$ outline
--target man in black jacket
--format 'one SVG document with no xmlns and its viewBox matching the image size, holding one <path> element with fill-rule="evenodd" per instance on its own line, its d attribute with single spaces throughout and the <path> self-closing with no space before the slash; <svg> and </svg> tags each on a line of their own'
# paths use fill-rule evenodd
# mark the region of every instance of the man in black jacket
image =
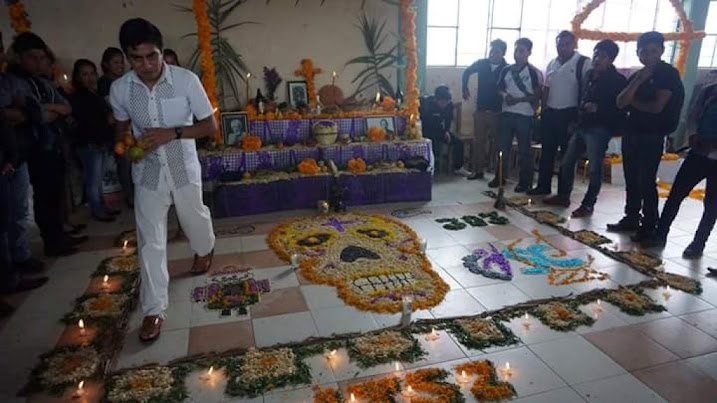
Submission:
<svg viewBox="0 0 717 403">
<path fill-rule="evenodd" d="M 507 49 L 506 43 L 499 38 L 490 43 L 489 57 L 475 62 L 464 71 L 462 77 L 462 85 L 463 99 L 467 101 L 471 95 L 468 85 L 471 74 L 478 74 L 478 85 L 476 93 L 476 108 L 473 116 L 474 120 L 474 142 L 472 159 L 474 172 L 468 180 L 483 179 L 485 169 L 487 165 L 487 156 L 493 154 L 493 149 L 487 150 L 488 143 L 494 147 L 502 101 L 498 93 L 497 83 L 502 70 L 507 64 L 504 57 Z"/>
<path fill-rule="evenodd" d="M 603 162 L 610 138 L 619 130 L 625 114 L 615 106 L 617 95 L 624 89 L 627 80 L 615 68 L 613 63 L 619 51 L 617 44 L 609 39 L 598 42 L 594 49 L 591 71 L 587 74 L 587 81 L 579 110 L 578 126 L 568 145 L 566 153 L 562 160 L 557 195 L 543 200 L 544 204 L 567 207 L 570 205 L 570 195 L 573 189 L 575 170 L 578 157 L 587 149 L 590 180 L 588 189 L 579 208 L 571 214 L 575 218 L 591 216 L 601 187 Z"/>
<path fill-rule="evenodd" d="M 434 96 L 421 97 L 420 107 L 420 111 L 423 135 L 432 140 L 434 150 L 438 150 L 438 145 L 451 147 L 453 168 L 454 175 L 469 176 L 473 174 L 463 167 L 464 161 L 464 149 L 463 144 L 459 138 L 450 131 L 452 126 L 454 105 L 451 101 L 452 96 L 449 88 L 445 85 L 439 85 L 434 92 Z"/>
<path fill-rule="evenodd" d="M 641 62 L 645 67 L 631 75 L 625 88 L 617 97 L 617 106 L 628 111 L 625 133 L 622 138 L 623 167 L 625 178 L 626 198 L 625 217 L 615 224 L 608 224 L 607 229 L 614 232 L 636 232 L 631 239 L 635 242 L 641 242 L 651 238 L 655 232 L 658 220 L 658 197 L 656 183 L 657 172 L 663 152 L 665 137 L 677 128 L 684 97 L 684 88 L 677 70 L 672 66 L 662 61 L 661 57 L 664 52 L 664 36 L 658 32 L 646 32 L 639 37 L 637 43 L 637 53 Z"/>
</svg>

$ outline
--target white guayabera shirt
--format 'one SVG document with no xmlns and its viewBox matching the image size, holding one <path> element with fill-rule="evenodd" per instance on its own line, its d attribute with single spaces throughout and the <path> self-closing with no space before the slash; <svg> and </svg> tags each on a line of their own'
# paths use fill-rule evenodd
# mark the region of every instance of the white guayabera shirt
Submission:
<svg viewBox="0 0 717 403">
<path fill-rule="evenodd" d="M 160 78 L 151 90 L 143 83 L 133 70 L 113 82 L 110 92 L 110 101 L 115 119 L 123 122 L 131 120 L 134 137 L 140 138 L 148 128 L 170 128 L 192 126 L 194 117 L 200 121 L 212 115 L 212 107 L 199 79 L 194 73 L 186 69 L 164 63 Z M 191 183 L 201 185 L 201 171 L 194 138 L 171 141 L 155 150 L 146 154 L 133 168 L 133 180 L 135 184 L 150 190 L 165 189 L 178 189 Z"/>
</svg>

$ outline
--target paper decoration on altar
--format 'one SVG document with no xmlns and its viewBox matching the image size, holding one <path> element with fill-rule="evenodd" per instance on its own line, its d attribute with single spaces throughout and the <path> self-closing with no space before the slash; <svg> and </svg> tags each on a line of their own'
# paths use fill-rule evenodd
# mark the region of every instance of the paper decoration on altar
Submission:
<svg viewBox="0 0 717 403">
<path fill-rule="evenodd" d="M 331 285 L 337 287 L 337 293 L 344 302 L 360 309 L 378 312 L 397 313 L 402 311 L 402 296 L 412 296 L 412 310 L 428 309 L 440 303 L 449 289 L 448 285 L 432 270 L 429 261 L 419 250 L 418 237 L 412 229 L 396 220 L 385 216 L 354 213 L 341 214 L 330 214 L 293 220 L 281 224 L 272 230 L 268 238 L 271 247 L 286 261 L 291 261 L 293 256 L 300 261 L 299 267 L 302 275 L 314 283 Z"/>
</svg>

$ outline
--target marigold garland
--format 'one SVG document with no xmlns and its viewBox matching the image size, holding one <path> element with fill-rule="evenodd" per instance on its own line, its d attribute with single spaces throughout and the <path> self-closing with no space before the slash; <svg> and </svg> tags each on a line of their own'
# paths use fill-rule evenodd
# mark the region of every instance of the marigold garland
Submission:
<svg viewBox="0 0 717 403">
<path fill-rule="evenodd" d="M 316 89 L 314 80 L 314 76 L 321 73 L 323 71 L 319 68 L 314 68 L 314 65 L 312 59 L 302 59 L 300 69 L 295 70 L 294 74 L 297 76 L 301 76 L 305 77 L 307 88 L 308 103 L 310 107 L 314 108 L 316 105 Z"/>
<path fill-rule="evenodd" d="M 406 87 L 405 102 L 406 107 L 405 112 L 408 116 L 413 115 L 417 120 L 419 116 L 419 99 L 420 93 L 417 87 L 418 56 L 416 34 L 416 22 L 415 24 L 416 13 L 414 7 L 414 0 L 399 0 L 399 9 L 401 20 L 401 27 L 400 27 L 406 61 L 405 72 Z"/>
<path fill-rule="evenodd" d="M 8 5 L 8 10 L 10 18 L 11 27 L 15 30 L 16 33 L 21 33 L 30 31 L 31 27 L 31 23 L 28 17 L 29 15 L 26 10 L 25 6 L 21 0 L 16 0 Z"/>
<path fill-rule="evenodd" d="M 218 122 L 220 118 L 219 104 L 217 99 L 216 90 L 217 85 L 216 76 L 216 69 L 213 57 L 213 53 L 211 41 L 211 26 L 207 11 L 206 0 L 193 0 L 193 11 L 196 19 L 198 43 L 201 63 L 202 82 L 210 102 L 213 108 L 215 118 Z M 223 136 L 219 129 L 214 135 L 214 141 L 218 144 L 223 143 Z"/>
<path fill-rule="evenodd" d="M 471 387 L 471 391 L 475 398 L 481 401 L 495 401 L 507 399 L 517 396 L 516 392 L 512 385 L 508 382 L 498 381 L 495 368 L 492 362 L 488 360 L 482 360 L 480 361 L 473 361 L 458 365 L 454 368 L 458 374 L 462 374 L 463 370 L 469 376 L 478 376 Z"/>
<path fill-rule="evenodd" d="M 657 187 L 665 191 L 659 191 L 658 194 L 661 198 L 667 198 L 669 195 L 672 188 L 672 185 L 663 181 L 657 181 Z M 693 189 L 693 190 L 689 192 L 688 197 L 697 200 L 704 201 L 706 194 L 706 189 L 704 188 Z"/>
<path fill-rule="evenodd" d="M 672 32 L 664 34 L 665 40 L 671 41 L 673 40 L 678 41 L 679 51 L 675 62 L 675 66 L 682 76 L 685 74 L 687 58 L 691 41 L 703 38 L 705 35 L 705 31 L 694 31 L 692 21 L 688 19 L 680 0 L 669 0 L 679 18 L 682 32 Z M 581 29 L 582 25 L 592 12 L 602 4 L 606 0 L 593 0 L 586 5 L 581 12 L 574 17 L 571 23 L 573 33 L 580 39 L 600 40 L 607 39 L 624 42 L 636 41 L 642 32 L 606 32 Z"/>
<path fill-rule="evenodd" d="M 431 396 L 417 396 L 410 399 L 410 403 L 456 403 L 465 401 L 458 386 L 444 381 L 449 375 L 448 371 L 437 368 L 425 368 L 406 374 L 405 379 L 406 383 L 412 387 L 416 392 L 420 392 Z"/>
<path fill-rule="evenodd" d="M 399 381 L 397 377 L 391 377 L 380 379 L 367 381 L 351 385 L 348 388 L 348 394 L 354 394 L 357 399 L 361 399 L 364 401 L 375 403 L 394 403 L 394 398 L 393 397 L 400 389 Z"/>
</svg>

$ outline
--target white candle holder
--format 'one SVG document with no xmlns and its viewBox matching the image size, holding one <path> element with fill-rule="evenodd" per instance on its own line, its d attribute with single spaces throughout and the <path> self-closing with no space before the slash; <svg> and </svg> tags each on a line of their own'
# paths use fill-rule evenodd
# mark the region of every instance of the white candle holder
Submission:
<svg viewBox="0 0 717 403">
<path fill-rule="evenodd" d="M 466 373 L 465 370 L 463 370 L 460 375 L 457 376 L 457 380 L 459 384 L 463 384 L 468 383 L 470 379 L 469 378 Z"/>
<path fill-rule="evenodd" d="M 431 333 L 427 334 L 424 338 L 428 341 L 434 341 L 440 338 L 440 334 L 437 332 L 435 328 L 432 328 Z"/>
<path fill-rule="evenodd" d="M 416 396 L 416 392 L 413 390 L 412 386 L 408 385 L 406 389 L 401 392 L 402 396 L 409 398 L 411 398 Z"/>
<path fill-rule="evenodd" d="M 422 238 L 418 240 L 419 245 L 419 249 L 422 254 L 425 254 L 427 249 L 427 240 Z"/>
<path fill-rule="evenodd" d="M 511 367 L 509 362 L 506 362 L 505 366 L 500 369 L 500 371 L 503 375 L 506 379 L 507 378 L 511 377 L 513 373 L 513 369 Z"/>
</svg>

